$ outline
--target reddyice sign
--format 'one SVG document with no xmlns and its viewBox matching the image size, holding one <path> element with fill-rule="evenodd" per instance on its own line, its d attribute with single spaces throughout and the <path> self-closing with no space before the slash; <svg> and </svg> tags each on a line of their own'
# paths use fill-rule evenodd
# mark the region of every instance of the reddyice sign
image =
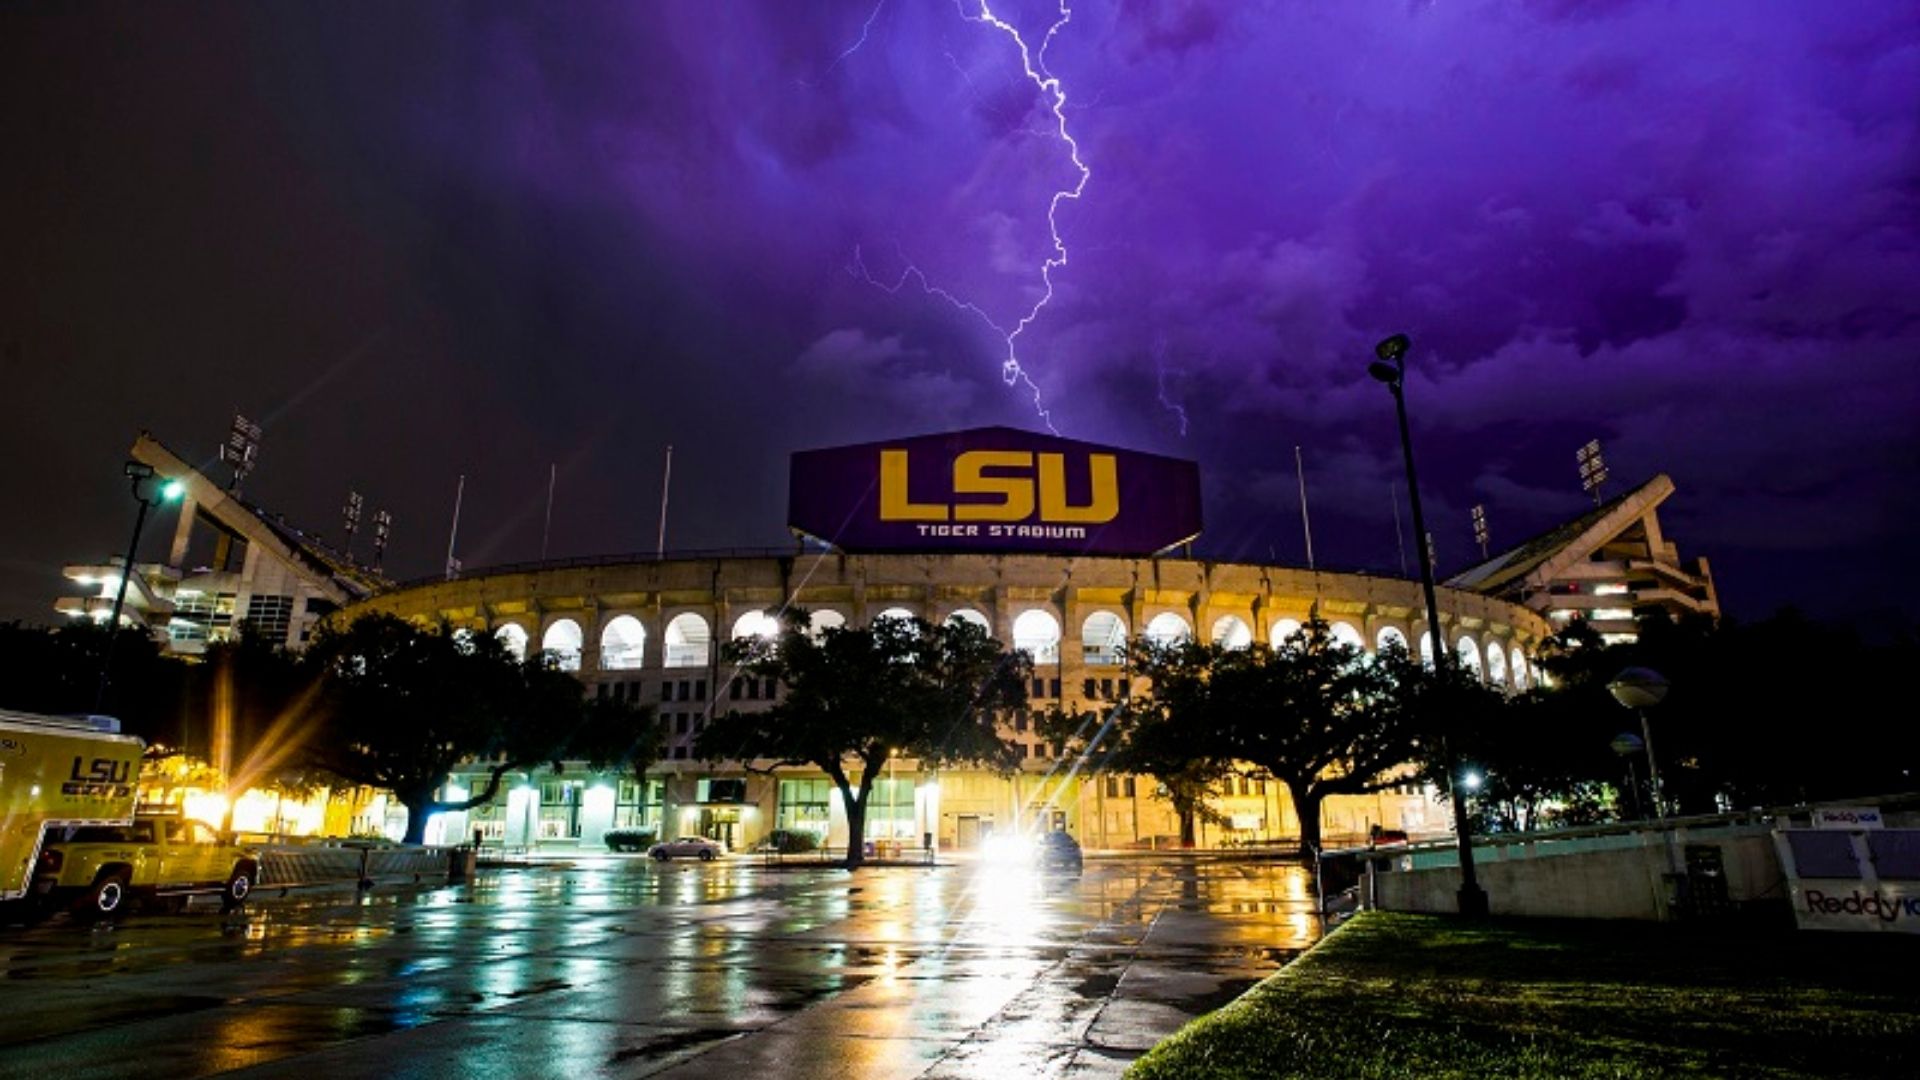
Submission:
<svg viewBox="0 0 1920 1080">
<path fill-rule="evenodd" d="M 1198 470 L 1194 462 L 1000 427 L 795 453 L 791 461 L 789 526 L 846 551 L 955 550 L 1150 555 L 1191 540 L 1201 529 Z"/>
</svg>

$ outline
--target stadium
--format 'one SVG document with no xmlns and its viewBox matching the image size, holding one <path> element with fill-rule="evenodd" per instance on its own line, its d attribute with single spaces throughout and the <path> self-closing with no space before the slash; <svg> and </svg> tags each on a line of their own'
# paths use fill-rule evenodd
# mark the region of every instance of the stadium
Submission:
<svg viewBox="0 0 1920 1080">
<path fill-rule="evenodd" d="M 340 614 L 376 611 L 498 635 L 516 652 L 542 649 L 601 695 L 653 705 L 665 736 L 665 756 L 646 781 L 570 770 L 525 776 L 502 804 L 444 816 L 437 831 L 449 840 L 473 832 L 507 845 L 593 843 L 610 827 L 634 827 L 752 847 L 774 829 L 811 832 L 828 846 L 845 840 L 845 822 L 834 787 L 818 769 L 757 770 L 693 759 L 692 743 L 712 715 L 769 707 L 777 689 L 729 669 L 718 646 L 725 639 L 774 632 L 783 609 L 803 608 L 816 626 L 857 625 L 885 616 L 974 621 L 1033 658 L 1032 708 L 1100 709 L 1132 691 L 1122 645 L 1132 636 L 1238 646 L 1282 640 L 1311 618 L 1325 619 L 1335 637 L 1369 652 L 1422 639 L 1427 630 L 1418 582 L 1364 575 L 1200 560 L 1179 553 L 1199 529 L 1197 472 L 1191 464 L 1001 428 L 796 454 L 793 471 L 790 550 L 583 559 L 485 570 L 384 590 Z M 867 835 L 883 844 L 968 849 L 995 833 L 1036 825 L 1067 829 L 1091 849 L 1165 846 L 1178 840 L 1178 819 L 1150 779 L 1090 771 L 1056 758 L 1025 717 L 1014 717 L 1003 733 L 1024 755 L 1017 774 L 930 768 L 902 759 L 877 783 L 869 804 Z M 1441 591 L 1442 638 L 1491 683 L 1522 689 L 1537 677 L 1533 658 L 1551 623 L 1526 605 L 1451 587 Z M 1243 777 L 1215 796 L 1219 825 L 1202 824 L 1202 846 L 1282 843 L 1299 834 L 1283 785 Z M 1373 825 L 1415 834 L 1445 831 L 1444 809 L 1426 790 L 1411 785 L 1375 795 L 1331 799 L 1323 812 L 1328 837 L 1364 837 Z"/>
<path fill-rule="evenodd" d="M 1034 658 L 1031 709 L 1102 709 L 1136 689 L 1122 647 L 1133 636 L 1240 646 L 1278 642 L 1315 616 L 1340 640 L 1372 654 L 1392 641 L 1431 649 L 1419 582 L 1405 578 L 1193 558 L 1190 543 L 1202 530 L 1198 468 L 1193 463 L 999 427 L 795 453 L 789 487 L 789 548 L 590 557 L 450 572 L 426 581 L 396 584 L 378 571 L 334 546 L 217 483 L 145 433 L 132 456 L 185 491 L 167 562 L 136 566 L 122 619 L 144 627 L 173 652 L 192 656 L 242 629 L 299 650 L 321 623 L 376 611 L 498 636 L 520 655 L 543 650 L 596 694 L 652 706 L 663 729 L 664 756 L 645 778 L 597 774 L 577 764 L 518 776 L 502 801 L 428 823 L 429 841 L 482 837 L 511 846 L 597 847 L 612 827 L 704 835 L 743 850 L 778 829 L 809 833 L 829 846 L 845 840 L 845 820 L 834 785 L 818 771 L 704 762 L 692 757 L 693 742 L 712 716 L 770 707 L 779 689 L 730 670 L 719 646 L 732 637 L 773 633 L 784 610 L 805 609 L 816 626 L 863 624 L 882 616 L 972 620 Z M 1452 576 L 1440 590 L 1441 640 L 1488 683 L 1519 691 L 1538 681 L 1537 650 L 1558 627 L 1579 618 L 1607 638 L 1633 633 L 1634 617 L 1651 609 L 1718 614 L 1706 561 L 1684 564 L 1657 517 L 1674 484 L 1659 475 L 1574 519 Z M 1036 825 L 1066 828 L 1090 848 L 1156 847 L 1178 842 L 1178 817 L 1151 779 L 1101 772 L 1094 763 L 1055 759 L 1027 716 L 1014 716 L 1004 734 L 1023 754 L 1017 773 L 927 768 L 896 759 L 870 796 L 866 835 L 882 843 L 968 849 L 996 833 Z M 1285 844 L 1299 832 L 1284 786 L 1250 776 L 1217 791 L 1201 845 Z M 1328 840 L 1365 837 L 1374 826 L 1415 835 L 1445 832 L 1449 824 L 1433 793 L 1411 785 L 1374 795 L 1330 798 L 1322 810 Z M 94 595 L 61 597 L 55 607 L 73 617 L 108 618 L 121 567 L 111 562 L 69 566 L 66 575 Z M 398 834 L 405 821 L 397 805 L 370 793 L 354 816 L 355 829 Z M 308 830 L 280 798 L 235 803 L 277 831 Z M 443 797 L 457 802 L 476 786 L 478 772 L 456 776 Z"/>
</svg>

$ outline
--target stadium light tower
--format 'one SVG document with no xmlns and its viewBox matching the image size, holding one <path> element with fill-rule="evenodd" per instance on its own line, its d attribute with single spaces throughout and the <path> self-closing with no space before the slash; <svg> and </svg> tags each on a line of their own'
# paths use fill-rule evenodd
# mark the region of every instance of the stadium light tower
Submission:
<svg viewBox="0 0 1920 1080">
<path fill-rule="evenodd" d="M 1395 400 L 1414 531 L 1420 545 L 1419 562 L 1428 623 L 1428 633 L 1434 649 L 1436 670 L 1445 681 L 1453 658 L 1442 637 L 1431 553 L 1431 538 L 1425 527 L 1404 397 L 1404 358 L 1411 345 L 1406 334 L 1396 334 L 1376 346 L 1377 359 L 1368 366 L 1369 375 L 1386 385 Z M 1484 918 L 1489 912 L 1488 896 L 1477 881 L 1466 803 L 1449 739 L 1443 739 L 1443 756 L 1448 768 L 1448 783 L 1453 812 L 1461 879 L 1456 901 L 1461 915 Z"/>
<path fill-rule="evenodd" d="M 1609 472 L 1603 457 L 1601 445 L 1598 440 L 1591 440 L 1575 453 L 1583 490 L 1592 496 L 1597 507 L 1603 503 L 1602 487 L 1609 477 Z"/>
<path fill-rule="evenodd" d="M 158 504 L 178 502 L 185 495 L 185 483 L 178 479 L 164 479 L 155 484 L 156 474 L 152 465 L 130 460 L 125 463 L 124 470 L 139 507 L 108 620 L 109 634 L 96 695 L 95 710 L 103 708 L 108 690 L 115 647 L 120 633 L 120 623 L 129 579 L 136 571 L 137 547 L 148 511 Z"/>
</svg>

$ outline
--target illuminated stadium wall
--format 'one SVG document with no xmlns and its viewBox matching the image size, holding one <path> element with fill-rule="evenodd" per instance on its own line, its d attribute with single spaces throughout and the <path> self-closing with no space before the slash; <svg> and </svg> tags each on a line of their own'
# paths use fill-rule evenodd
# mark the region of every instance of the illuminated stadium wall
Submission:
<svg viewBox="0 0 1920 1080">
<path fill-rule="evenodd" d="M 1417 641 L 1426 630 L 1416 581 L 1176 558 L 947 553 L 860 554 L 789 552 L 583 562 L 506 569 L 389 591 L 343 612 L 384 611 L 423 621 L 440 620 L 500 636 L 521 650 L 545 648 L 597 693 L 652 704 L 668 734 L 667 755 L 647 785 L 578 770 L 529 776 L 499 805 L 443 821 L 435 831 L 451 840 L 479 828 L 498 841 L 597 844 L 606 828 L 631 824 L 723 838 L 744 849 L 779 827 L 811 829 L 834 841 L 844 837 L 844 820 L 824 774 L 792 768 L 770 777 L 692 759 L 690 744 L 711 714 L 768 707 L 775 688 L 742 679 L 720 660 L 719 640 L 768 630 L 770 617 L 789 601 L 812 612 L 817 624 L 860 624 L 885 614 L 983 621 L 999 639 L 1034 654 L 1033 707 L 1098 707 L 1124 693 L 1130 676 L 1119 663 L 1121 642 L 1138 633 L 1236 645 L 1279 640 L 1317 609 L 1338 637 L 1372 652 L 1388 640 Z M 1165 844 L 1178 835 L 1177 820 L 1148 777 L 1067 775 L 1072 763 L 1055 761 L 1029 726 L 1017 721 L 1005 731 L 1025 755 L 1019 775 L 1009 779 L 983 771 L 926 772 L 903 760 L 873 796 L 868 835 L 917 843 L 929 831 L 945 846 L 970 847 L 989 832 L 1038 823 L 1064 825 L 1093 849 Z M 1536 676 L 1531 657 L 1551 628 L 1527 606 L 1445 588 L 1440 593 L 1444 641 L 1488 681 L 1521 689 Z M 1370 824 L 1417 833 L 1445 831 L 1444 808 L 1423 792 L 1331 799 L 1324 808 L 1329 841 L 1365 835 Z M 1216 799 L 1228 827 L 1205 829 L 1207 846 L 1279 840 L 1298 834 L 1291 806 L 1278 784 L 1246 781 Z"/>
</svg>

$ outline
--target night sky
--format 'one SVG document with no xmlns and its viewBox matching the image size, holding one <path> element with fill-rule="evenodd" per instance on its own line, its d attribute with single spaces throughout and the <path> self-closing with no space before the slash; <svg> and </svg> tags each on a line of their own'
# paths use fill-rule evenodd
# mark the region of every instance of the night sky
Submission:
<svg viewBox="0 0 1920 1080">
<path fill-rule="evenodd" d="M 459 553 L 469 567 L 538 556 L 549 463 L 559 465 L 554 556 L 652 549 L 664 445 L 676 446 L 670 547 L 782 543 L 787 453 L 802 448 L 992 423 L 1044 429 L 1030 390 L 1002 382 L 1005 334 L 1041 297 L 1050 199 L 1081 178 L 1012 36 L 943 0 L 624 4 L 5 4 L 0 22 L 0 437 L 12 470 L 0 526 L 0 616 L 52 621 L 61 565 L 119 551 L 133 512 L 119 464 L 143 426 L 192 458 L 210 458 L 236 409 L 267 429 L 250 496 L 334 537 L 350 486 L 396 517 L 388 570 L 405 578 L 439 569 L 458 475 L 468 477 Z M 1442 569 L 1472 561 L 1468 507 L 1485 502 L 1497 549 L 1582 511 L 1574 451 L 1601 438 L 1619 489 L 1662 470 L 1680 486 L 1662 517 L 1686 556 L 1710 556 L 1729 612 L 1759 617 L 1787 603 L 1880 628 L 1920 611 L 1920 143 L 1920 11 L 1910 2 L 1084 1 L 1044 52 L 1088 177 L 1056 215 L 1068 260 L 1017 352 L 1060 434 L 1198 459 L 1206 483 L 1208 556 L 1304 562 L 1292 448 L 1302 446 L 1321 563 L 1398 572 L 1390 483 L 1400 476 L 1390 397 L 1364 374 L 1374 341 L 1399 330 L 1414 338 L 1408 395 Z M 1035 50 L 1058 13 L 1050 2 L 995 3 Z M 148 556 L 162 551 L 171 514 L 150 530 Z"/>
</svg>

